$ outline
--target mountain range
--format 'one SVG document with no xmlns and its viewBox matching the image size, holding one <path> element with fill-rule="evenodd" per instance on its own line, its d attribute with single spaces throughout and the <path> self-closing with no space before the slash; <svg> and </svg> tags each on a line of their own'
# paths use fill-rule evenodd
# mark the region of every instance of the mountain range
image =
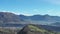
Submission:
<svg viewBox="0 0 60 34">
<path fill-rule="evenodd" d="M 18 33 L 16 34 L 60 34 L 60 16 L 51 16 L 47 14 L 45 15 L 35 15 L 31 16 L 21 15 L 17 15 L 13 13 L 7 12 L 0 12 L 0 27 L 16 27 L 14 28 L 19 27 L 19 29 L 21 28 L 20 32 L 19 30 Z M 28 25 L 31 24 L 33 25 Z M 3 30 L 3 29 L 2 28 L 2 30 Z"/>
<path fill-rule="evenodd" d="M 57 22 L 57 21 L 60 22 L 60 17 L 58 16 L 51 16 L 47 14 L 45 15 L 38 15 L 28 16 L 20 15 L 20 17 L 24 19 L 28 19 L 38 21 L 46 21 Z"/>
<path fill-rule="evenodd" d="M 60 24 L 60 17 L 58 16 L 51 16 L 47 14 L 48 15 L 37 15 L 29 16 L 21 15 L 17 15 L 13 13 L 5 12 L 0 12 L 0 24 L 7 24 L 5 23 L 10 24 L 37 24 L 48 25 L 52 25 L 50 24 L 54 25 L 52 24 L 59 22 L 59 26 Z M 57 25 L 56 23 L 55 25 Z"/>
<path fill-rule="evenodd" d="M 20 18 L 25 20 L 25 21 L 29 21 L 31 24 L 42 24 L 42 25 L 50 25 L 50 24 L 53 24 L 57 22 L 59 22 L 60 25 L 60 16 L 51 16 L 47 14 L 46 15 L 33 15 L 33 16 L 25 16 L 25 15 L 20 15 Z M 56 24 L 55 24 L 56 25 Z"/>
</svg>

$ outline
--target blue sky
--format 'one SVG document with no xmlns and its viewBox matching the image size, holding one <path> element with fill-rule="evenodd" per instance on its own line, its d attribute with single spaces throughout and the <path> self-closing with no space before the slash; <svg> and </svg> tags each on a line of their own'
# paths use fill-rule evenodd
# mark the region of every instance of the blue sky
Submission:
<svg viewBox="0 0 60 34">
<path fill-rule="evenodd" d="M 60 16 L 60 0 L 0 0 L 0 12 L 11 12 L 17 14 L 23 14 L 29 16 L 29 15 L 42 14 L 40 15 L 48 14 L 54 16 Z"/>
</svg>

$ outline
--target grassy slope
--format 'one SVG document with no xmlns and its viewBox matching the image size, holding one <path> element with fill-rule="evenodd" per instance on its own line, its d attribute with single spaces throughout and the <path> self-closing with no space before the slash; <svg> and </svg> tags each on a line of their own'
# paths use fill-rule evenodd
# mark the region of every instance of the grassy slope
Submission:
<svg viewBox="0 0 60 34">
<path fill-rule="evenodd" d="M 43 34 L 47 33 L 48 34 L 60 34 L 60 32 L 57 32 L 57 33 L 53 31 L 46 30 L 41 28 L 41 29 L 37 27 L 32 25 L 28 25 L 28 26 L 31 30 L 32 31 L 42 32 Z"/>
</svg>

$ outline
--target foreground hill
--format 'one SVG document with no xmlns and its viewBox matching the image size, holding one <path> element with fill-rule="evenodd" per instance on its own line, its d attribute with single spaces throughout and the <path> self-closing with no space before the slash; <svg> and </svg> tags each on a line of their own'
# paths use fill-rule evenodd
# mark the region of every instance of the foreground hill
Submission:
<svg viewBox="0 0 60 34">
<path fill-rule="evenodd" d="M 49 30 L 42 28 L 38 27 L 34 25 L 28 25 L 26 26 L 16 34 L 60 34 L 59 32 L 57 32 Z"/>
</svg>

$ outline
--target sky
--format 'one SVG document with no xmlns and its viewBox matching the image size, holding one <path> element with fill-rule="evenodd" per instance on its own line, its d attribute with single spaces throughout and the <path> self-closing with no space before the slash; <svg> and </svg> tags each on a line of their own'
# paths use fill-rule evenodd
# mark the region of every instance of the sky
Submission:
<svg viewBox="0 0 60 34">
<path fill-rule="evenodd" d="M 48 14 L 54 16 L 60 16 L 60 0 L 0 0 L 0 12 L 11 12 L 16 14 L 20 14 L 27 15 L 27 16 L 39 14 L 42 15 Z"/>
</svg>

